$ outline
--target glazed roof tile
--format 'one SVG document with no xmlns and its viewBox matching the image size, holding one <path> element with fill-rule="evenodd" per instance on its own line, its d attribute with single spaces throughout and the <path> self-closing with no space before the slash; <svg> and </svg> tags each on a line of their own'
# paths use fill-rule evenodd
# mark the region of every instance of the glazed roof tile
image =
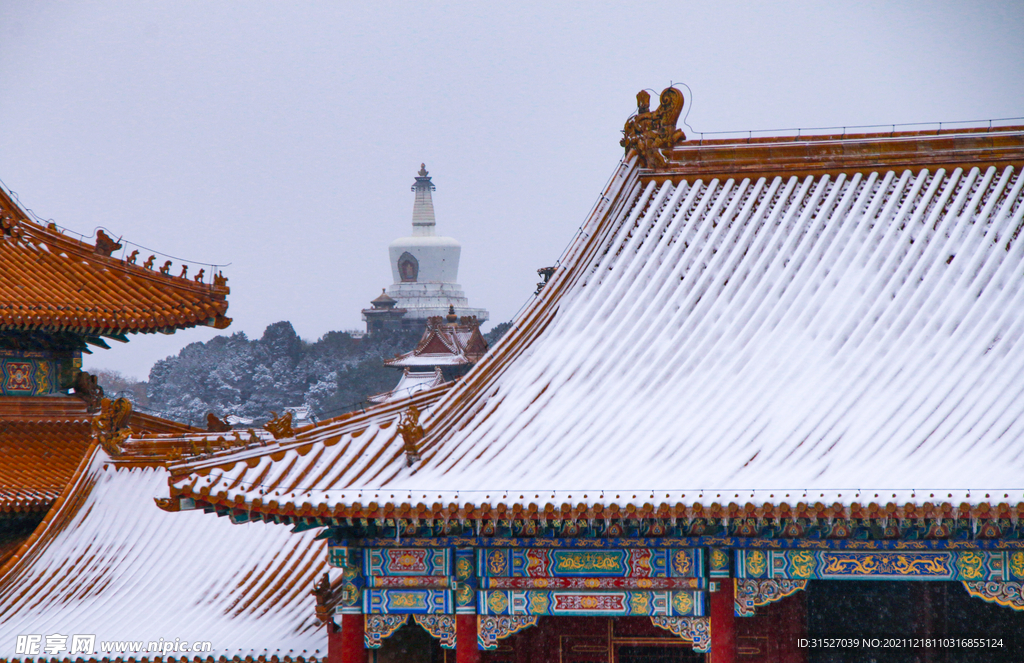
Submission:
<svg viewBox="0 0 1024 663">
<path fill-rule="evenodd" d="M 44 511 L 53 504 L 78 466 L 91 442 L 91 418 L 84 416 L 72 420 L 54 421 L 19 421 L 0 416 L 0 457 L 4 458 L 0 466 L 0 513 L 13 512 Z"/>
<path fill-rule="evenodd" d="M 63 331 L 96 334 L 166 331 L 204 325 L 225 328 L 230 321 L 226 316 L 228 288 L 169 275 L 102 254 L 92 246 L 31 221 L 6 193 L 0 190 L 0 259 L 0 329 Z"/>
<path fill-rule="evenodd" d="M 0 470 L 0 513 L 37 512 L 49 509 L 67 484 L 92 442 L 92 422 L 94 415 L 87 412 L 84 402 L 77 397 L 43 396 L 39 397 L 0 397 Z M 138 433 L 183 433 L 194 430 L 189 426 L 150 415 L 133 412 L 128 426 Z"/>
<path fill-rule="evenodd" d="M 964 503 L 980 510 L 1024 501 L 1024 237 L 1024 130 L 918 137 L 828 137 L 816 145 L 771 143 L 762 152 L 732 163 L 728 156 L 748 149 L 743 143 L 679 147 L 663 171 L 640 170 L 634 159 L 621 163 L 550 281 L 507 336 L 421 420 L 426 433 L 421 462 L 407 468 L 392 436 L 375 434 L 358 453 L 392 460 L 355 480 L 347 472 L 299 473 L 291 461 L 265 452 L 234 462 L 178 467 L 171 491 L 252 509 L 281 513 L 385 514 L 387 507 L 472 515 L 474 504 L 537 506 L 540 510 L 682 506 L 681 516 L 729 502 L 771 504 Z M 258 471 L 290 494 L 273 502 L 246 481 Z M 313 458 L 334 458 L 337 453 L 307 432 L 304 453 Z"/>
<path fill-rule="evenodd" d="M 112 461 L 101 448 L 93 447 L 62 496 L 27 543 L 0 570 L 0 660 L 13 658 L 17 636 L 26 633 L 95 633 L 97 641 L 130 639 L 145 641 L 172 638 L 211 641 L 213 660 L 254 657 L 321 658 L 326 651 L 326 633 L 315 617 L 315 599 L 309 594 L 315 581 L 326 569 L 325 545 L 311 532 L 292 534 L 285 528 L 258 523 L 229 528 L 200 512 L 168 513 L 158 508 L 153 499 L 167 494 L 167 471 L 157 465 L 128 467 Z M 93 660 L 117 655 L 99 652 Z"/>
</svg>

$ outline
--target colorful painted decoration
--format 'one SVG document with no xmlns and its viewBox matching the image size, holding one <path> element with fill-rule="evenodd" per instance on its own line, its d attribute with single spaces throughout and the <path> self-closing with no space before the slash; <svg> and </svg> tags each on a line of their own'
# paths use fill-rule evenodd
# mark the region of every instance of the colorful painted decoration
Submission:
<svg viewBox="0 0 1024 663">
<path fill-rule="evenodd" d="M 477 593 L 477 612 L 482 615 L 629 616 L 663 615 L 668 616 L 704 616 L 704 594 L 699 591 L 593 591 L 585 592 L 550 590 L 482 590 Z"/>
<path fill-rule="evenodd" d="M 482 650 L 493 650 L 498 648 L 498 640 L 506 638 L 526 628 L 536 625 L 538 620 L 537 616 L 487 616 L 481 615 L 478 619 L 478 647 Z"/>
<path fill-rule="evenodd" d="M 785 551 L 737 550 L 737 577 L 755 579 L 783 578 L 788 579 L 856 579 L 949 580 L 1002 582 L 1010 580 L 1024 580 L 1024 553 L 1005 551 L 966 550 L 952 551 L 882 551 L 793 550 Z"/>
<path fill-rule="evenodd" d="M 455 585 L 454 579 L 443 576 L 372 576 L 368 579 L 370 588 L 400 588 L 404 589 L 408 588 L 427 589 L 453 589 Z"/>
<path fill-rule="evenodd" d="M 383 640 L 389 637 L 408 621 L 408 615 L 389 615 L 367 614 L 364 618 L 364 639 L 366 648 L 371 649 L 376 649 L 381 647 Z"/>
<path fill-rule="evenodd" d="M 451 576 L 451 551 L 447 548 L 370 548 L 365 550 L 364 559 L 364 573 L 368 576 Z"/>
<path fill-rule="evenodd" d="M 453 592 L 449 590 L 411 590 L 389 589 L 369 589 L 363 592 L 363 606 L 365 614 L 453 614 Z"/>
<path fill-rule="evenodd" d="M 709 653 L 711 645 L 710 617 L 676 617 L 652 616 L 651 621 L 656 626 L 667 630 L 692 644 L 694 651 L 700 653 Z"/>
<path fill-rule="evenodd" d="M 734 601 L 734 615 L 741 617 L 754 616 L 756 607 L 764 606 L 782 599 L 806 588 L 807 580 L 767 579 L 762 580 L 744 579 L 735 579 Z"/>
<path fill-rule="evenodd" d="M 440 640 L 441 647 L 447 649 L 455 649 L 456 645 L 456 624 L 455 617 L 450 615 L 413 615 L 413 620 L 427 631 L 434 638 Z"/>
<path fill-rule="evenodd" d="M 709 555 L 709 574 L 711 578 L 726 578 L 730 577 L 730 558 L 728 549 L 716 548 L 711 548 Z"/>
<path fill-rule="evenodd" d="M 477 550 L 477 566 L 480 577 L 508 577 L 513 578 L 536 577 L 620 577 L 643 578 L 693 577 L 700 576 L 703 565 L 702 551 L 698 549 L 664 549 L 640 548 L 595 550 L 526 548 L 493 548 Z"/>
<path fill-rule="evenodd" d="M 604 589 L 638 589 L 647 590 L 670 589 L 704 589 L 706 584 L 703 578 L 576 578 L 553 577 L 515 578 L 502 577 L 498 578 L 486 578 L 479 578 L 481 589 L 579 589 L 583 590 Z"/>
<path fill-rule="evenodd" d="M 1016 611 L 1024 611 L 1024 582 L 1004 582 L 964 581 L 963 585 L 969 594 L 974 597 L 1009 608 Z"/>
<path fill-rule="evenodd" d="M 59 361 L 49 358 L 44 358 L 41 353 L 24 352 L 12 353 L 8 351 L 0 355 L 0 395 L 11 396 L 29 396 L 55 393 L 59 391 Z"/>
<path fill-rule="evenodd" d="M 337 568 L 344 568 L 350 564 L 350 558 L 349 554 L 350 550 L 347 546 L 332 546 L 334 545 L 328 547 L 328 565 Z"/>
</svg>

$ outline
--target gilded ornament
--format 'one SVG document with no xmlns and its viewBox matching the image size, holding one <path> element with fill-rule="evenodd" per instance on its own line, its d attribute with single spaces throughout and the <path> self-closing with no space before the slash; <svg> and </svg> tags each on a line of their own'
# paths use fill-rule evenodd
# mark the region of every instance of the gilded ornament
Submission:
<svg viewBox="0 0 1024 663">
<path fill-rule="evenodd" d="M 729 560 L 728 553 L 721 549 L 715 548 L 711 550 L 710 558 L 711 570 L 728 570 Z"/>
<path fill-rule="evenodd" d="M 1010 569 L 1013 576 L 1020 579 L 1024 579 L 1024 552 L 1017 551 L 1011 554 L 1009 560 Z"/>
<path fill-rule="evenodd" d="M 287 412 L 280 416 L 274 411 L 270 412 L 273 416 L 263 427 L 272 434 L 275 440 L 279 439 L 294 437 L 294 432 L 291 425 L 293 416 L 291 412 Z"/>
<path fill-rule="evenodd" d="M 636 152 L 638 166 L 645 168 L 662 168 L 668 163 L 663 151 L 669 151 L 676 145 L 686 139 L 684 132 L 675 127 L 684 104 L 683 94 L 672 86 L 661 92 L 658 110 L 650 111 L 650 94 L 642 90 L 637 95 L 637 113 L 626 122 L 620 143 L 628 155 L 631 150 Z"/>
<path fill-rule="evenodd" d="M 745 558 L 746 573 L 750 576 L 756 577 L 764 575 L 767 569 L 767 556 L 764 552 L 758 550 L 748 551 Z"/>
<path fill-rule="evenodd" d="M 536 592 L 531 593 L 530 602 L 530 613 L 536 615 L 543 615 L 548 613 L 550 598 L 546 592 Z"/>
<path fill-rule="evenodd" d="M 789 559 L 790 567 L 790 575 L 798 578 L 807 579 L 813 576 L 815 564 L 814 553 L 807 551 L 800 551 L 792 554 Z"/>
<path fill-rule="evenodd" d="M 112 456 L 119 455 L 122 451 L 121 445 L 131 434 L 128 424 L 132 411 L 132 405 L 127 399 L 119 398 L 113 401 L 107 398 L 103 398 L 100 405 L 100 414 L 93 419 L 92 426 L 94 435 L 106 452 Z"/>
<path fill-rule="evenodd" d="M 678 577 L 685 577 L 690 575 L 693 565 L 691 555 L 686 551 L 680 550 L 675 552 L 672 560 L 673 574 Z M 722 551 L 714 551 L 723 554 Z M 711 558 L 714 559 L 714 554 Z"/>
<path fill-rule="evenodd" d="M 645 615 L 650 613 L 650 598 L 647 593 L 637 592 L 635 593 L 630 593 L 630 610 L 632 615 Z"/>
<path fill-rule="evenodd" d="M 499 577 L 504 575 L 507 564 L 506 559 L 505 552 L 500 550 L 496 551 L 492 551 L 488 552 L 487 565 L 490 576 Z"/>
<path fill-rule="evenodd" d="M 684 616 L 692 614 L 694 606 L 692 594 L 688 592 L 682 591 L 673 593 L 672 601 L 674 612 L 678 615 Z"/>
<path fill-rule="evenodd" d="M 415 405 L 411 405 L 408 410 L 404 413 L 398 425 L 397 430 L 403 440 L 403 448 L 406 455 L 406 462 L 407 466 L 411 466 L 415 463 L 421 461 L 419 443 L 425 435 L 424 428 L 419 424 L 419 419 L 421 412 Z"/>
<path fill-rule="evenodd" d="M 958 554 L 957 559 L 957 567 L 963 580 L 978 580 L 983 578 L 984 574 L 984 556 L 978 552 L 966 551 Z"/>
<path fill-rule="evenodd" d="M 459 558 L 456 563 L 456 577 L 461 580 L 469 579 L 472 575 L 472 564 L 470 560 L 465 558 Z"/>
<path fill-rule="evenodd" d="M 487 604 L 492 612 L 498 614 L 504 612 L 508 605 L 508 601 L 504 593 L 500 591 L 493 591 L 488 593 Z"/>
</svg>

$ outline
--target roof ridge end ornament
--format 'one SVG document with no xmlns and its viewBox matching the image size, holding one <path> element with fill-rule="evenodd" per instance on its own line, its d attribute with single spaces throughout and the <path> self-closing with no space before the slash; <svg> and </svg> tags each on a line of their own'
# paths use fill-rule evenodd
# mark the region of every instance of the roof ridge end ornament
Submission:
<svg viewBox="0 0 1024 663">
<path fill-rule="evenodd" d="M 419 421 L 421 411 L 414 403 L 403 413 L 398 425 L 397 431 L 403 439 L 403 449 L 406 456 L 406 466 L 410 467 L 421 460 L 419 443 L 425 436 L 425 432 Z"/>
<path fill-rule="evenodd" d="M 92 420 L 93 434 L 104 450 L 112 457 L 120 456 L 123 452 L 122 443 L 133 433 L 127 425 L 133 410 L 131 402 L 124 398 L 118 398 L 114 400 L 107 398 L 102 398 L 100 406 L 100 414 Z"/>
<path fill-rule="evenodd" d="M 637 113 L 626 121 L 620 144 L 628 155 L 631 150 L 636 152 L 638 165 L 643 168 L 660 168 L 668 164 L 663 151 L 671 149 L 686 138 L 685 133 L 675 127 L 684 105 L 684 95 L 673 86 L 662 91 L 659 98 L 659 107 L 654 111 L 650 111 L 650 95 L 645 89 L 637 93 Z"/>
<path fill-rule="evenodd" d="M 287 412 L 281 415 L 271 410 L 272 418 L 264 424 L 264 429 L 270 432 L 275 440 L 294 437 L 294 432 L 292 426 L 292 421 L 293 417 L 292 412 Z M 254 431 L 251 435 L 255 436 Z"/>
</svg>

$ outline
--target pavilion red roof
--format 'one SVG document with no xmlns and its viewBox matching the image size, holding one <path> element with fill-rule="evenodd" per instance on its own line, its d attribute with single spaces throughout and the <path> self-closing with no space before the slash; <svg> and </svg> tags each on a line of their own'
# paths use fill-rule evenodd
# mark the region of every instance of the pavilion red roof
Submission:
<svg viewBox="0 0 1024 663">
<path fill-rule="evenodd" d="M 385 361 L 385 366 L 424 369 L 436 366 L 461 366 L 477 362 L 487 352 L 487 343 L 480 332 L 476 319 L 464 317 L 456 322 L 453 315 L 452 320 L 448 321 L 441 317 L 429 318 L 427 326 L 421 339 L 413 350 Z"/>
</svg>

